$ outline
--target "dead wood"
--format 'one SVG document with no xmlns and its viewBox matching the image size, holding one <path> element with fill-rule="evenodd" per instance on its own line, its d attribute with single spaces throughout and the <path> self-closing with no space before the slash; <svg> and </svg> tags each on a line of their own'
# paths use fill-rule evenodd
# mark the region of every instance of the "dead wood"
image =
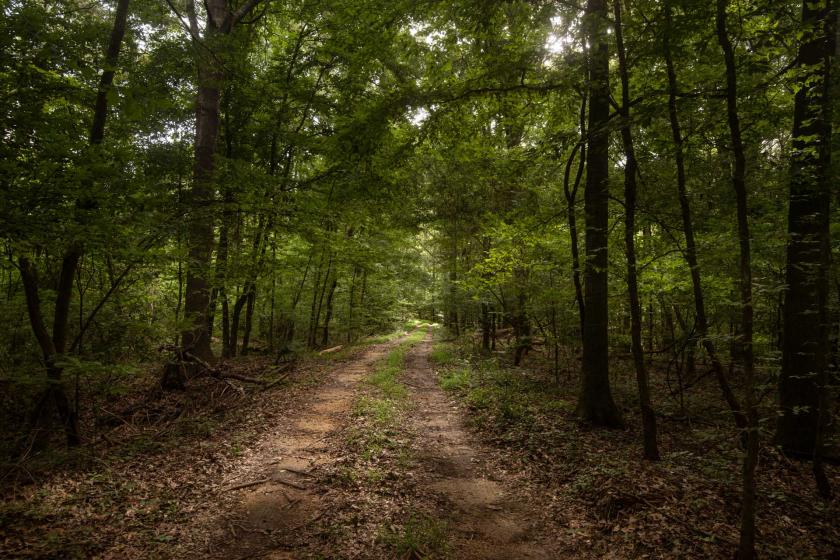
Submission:
<svg viewBox="0 0 840 560">
<path fill-rule="evenodd" d="M 300 490 L 305 491 L 309 490 L 309 488 L 292 482 L 277 478 L 271 481 L 281 484 Z"/>
<path fill-rule="evenodd" d="M 222 492 L 234 491 L 271 482 L 271 478 L 265 478 L 246 482 L 231 486 L 223 489 Z"/>
</svg>

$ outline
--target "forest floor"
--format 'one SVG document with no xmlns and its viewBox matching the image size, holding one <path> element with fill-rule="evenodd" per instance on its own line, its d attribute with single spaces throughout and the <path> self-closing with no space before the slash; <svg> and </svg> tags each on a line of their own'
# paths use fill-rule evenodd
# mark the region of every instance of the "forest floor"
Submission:
<svg viewBox="0 0 840 560">
<path fill-rule="evenodd" d="M 373 347 L 354 360 L 335 369 L 323 385 L 311 394 L 296 414 L 270 432 L 224 480 L 229 491 L 204 515 L 194 518 L 189 533 L 206 535 L 202 543 L 182 552 L 185 557 L 232 558 L 390 558 L 537 559 L 554 557 L 543 544 L 548 533 L 539 526 L 538 500 L 516 474 L 497 468 L 493 450 L 481 444 L 464 426 L 464 413 L 437 384 L 429 359 L 432 335 L 421 331 L 393 344 Z"/>
<path fill-rule="evenodd" d="M 589 430 L 575 422 L 570 398 L 558 385 L 529 382 L 527 370 L 481 369 L 456 356 L 454 345 L 433 341 L 432 331 L 422 330 L 302 361 L 288 380 L 267 390 L 235 390 L 236 384 L 210 381 L 154 405 L 164 422 L 133 417 L 97 440 L 108 447 L 54 456 L 51 464 L 25 463 L 6 473 L 0 510 L 0 557 L 6 558 L 407 559 L 492 559 L 729 557 L 737 534 L 737 462 L 726 430 L 698 419 L 662 423 L 663 461 L 652 466 L 638 458 L 638 433 L 631 416 L 627 431 Z M 812 498 L 807 465 L 784 462 L 768 450 L 761 462 L 763 497 L 759 525 L 763 557 L 840 558 L 838 501 L 822 504 Z M 252 377 L 272 369 L 269 357 L 238 358 L 234 367 Z M 184 407 L 203 398 L 204 403 L 194 411 Z M 833 467 L 830 474 L 836 486 L 840 474 Z"/>
</svg>

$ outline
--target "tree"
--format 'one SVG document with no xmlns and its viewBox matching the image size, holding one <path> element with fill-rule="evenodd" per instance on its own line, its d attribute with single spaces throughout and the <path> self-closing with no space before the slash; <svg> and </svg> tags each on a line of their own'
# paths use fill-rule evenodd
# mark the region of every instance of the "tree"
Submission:
<svg viewBox="0 0 840 560">
<path fill-rule="evenodd" d="M 193 178 L 188 201 L 190 211 L 187 217 L 187 234 L 189 247 L 184 312 L 192 322 L 192 328 L 182 331 L 182 348 L 206 362 L 214 359 L 209 337 L 210 269 L 214 240 L 215 156 L 220 124 L 220 99 L 224 81 L 224 39 L 231 34 L 235 26 L 257 6 L 261 0 L 249 0 L 233 11 L 228 5 L 228 0 L 208 0 L 204 3 L 206 10 L 204 33 L 201 38 L 194 0 L 188 0 L 189 32 L 193 42 L 198 70 L 198 84 L 196 100 L 195 143 Z"/>
<path fill-rule="evenodd" d="M 673 141 L 679 203 L 685 242 L 684 257 L 689 267 L 697 325 L 697 337 L 706 351 L 712 364 L 712 368 L 724 398 L 732 412 L 735 423 L 741 429 L 746 428 L 746 422 L 740 405 L 725 376 L 723 366 L 718 356 L 715 344 L 709 337 L 709 324 L 697 253 L 693 221 L 686 182 L 683 138 L 677 105 L 677 98 L 679 94 L 676 72 L 672 54 L 671 37 L 673 24 L 671 17 L 671 0 L 666 0 L 664 4 L 665 28 L 663 34 L 663 56 L 665 60 L 668 85 L 668 112 Z"/>
<path fill-rule="evenodd" d="M 760 445 L 758 415 L 756 408 L 753 339 L 753 311 L 751 241 L 748 213 L 748 201 L 746 181 L 746 162 L 738 110 L 738 92 L 734 49 L 727 28 L 726 14 L 729 0 L 716 0 L 716 28 L 718 41 L 723 52 L 726 81 L 727 120 L 730 136 L 733 163 L 732 170 L 732 185 L 736 196 L 739 250 L 739 284 L 741 315 L 740 332 L 736 341 L 740 348 L 739 354 L 744 374 L 744 397 L 747 429 L 746 446 L 742 469 L 742 496 L 740 537 L 738 555 L 739 560 L 749 560 L 755 557 L 756 482 L 755 475 Z"/>
<path fill-rule="evenodd" d="M 644 457 L 650 460 L 659 460 L 659 453 L 657 443 L 656 416 L 651 404 L 648 375 L 645 363 L 641 335 L 641 306 L 639 296 L 635 241 L 636 231 L 635 220 L 637 193 L 637 177 L 638 167 L 631 128 L 629 74 L 623 37 L 624 28 L 620 1 L 615 1 L 613 5 L 614 11 L 615 30 L 621 88 L 621 103 L 619 111 L 622 119 L 621 126 L 621 135 L 625 158 L 624 172 L 625 238 L 627 269 L 627 281 L 631 320 L 631 348 L 636 375 L 643 427 Z"/>
<path fill-rule="evenodd" d="M 584 273 L 585 294 L 584 298 L 585 318 L 584 322 L 581 388 L 578 404 L 578 412 L 583 419 L 596 425 L 616 427 L 622 425 L 622 418 L 612 398 L 609 379 L 607 255 L 609 187 L 609 115 L 610 99 L 609 76 L 609 50 L 607 36 L 607 8 L 605 0 L 587 0 L 584 18 L 587 39 L 589 43 L 588 60 L 589 90 L 587 170 L 585 189 L 585 247 L 586 259 Z"/>
<path fill-rule="evenodd" d="M 820 451 L 818 435 L 825 425 L 826 417 L 820 418 L 820 398 L 826 391 L 829 350 L 828 282 L 830 255 L 830 206 L 832 187 L 831 166 L 831 68 L 834 57 L 835 10 L 832 1 L 802 2 L 801 25 L 804 34 L 799 44 L 795 73 L 795 89 L 789 189 L 788 238 L 785 269 L 786 285 L 783 308 L 782 365 L 779 381 L 779 403 L 781 410 L 776 429 L 776 439 L 785 453 L 795 457 L 808 458 Z"/>
<path fill-rule="evenodd" d="M 19 256 L 18 263 L 31 327 L 42 352 L 47 373 L 48 386 L 32 415 L 32 423 L 36 426 L 44 422 L 44 415 L 49 402 L 53 400 L 64 427 L 68 445 L 78 445 L 81 441 L 76 411 L 72 410 L 61 382 L 63 367 L 58 363 L 66 349 L 68 334 L 69 309 L 73 291 L 73 284 L 79 262 L 84 250 L 83 239 L 73 239 L 63 253 L 55 299 L 52 333 L 48 331 L 43 319 L 38 274 L 34 264 L 28 256 Z M 105 56 L 105 66 L 101 74 L 96 95 L 89 139 L 89 146 L 96 147 L 103 143 L 108 108 L 108 97 L 113 81 L 126 28 L 129 0 L 120 0 L 116 8 L 114 22 Z M 92 185 L 88 184 L 76 202 L 75 212 L 78 223 L 86 221 L 89 213 L 96 211 L 98 204 L 92 193 Z"/>
</svg>

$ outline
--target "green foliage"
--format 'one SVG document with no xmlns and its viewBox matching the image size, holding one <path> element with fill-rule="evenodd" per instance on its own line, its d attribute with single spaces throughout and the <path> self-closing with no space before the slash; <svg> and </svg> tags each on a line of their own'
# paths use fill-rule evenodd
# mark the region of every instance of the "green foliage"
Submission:
<svg viewBox="0 0 840 560">
<path fill-rule="evenodd" d="M 449 541 L 449 528 L 445 521 L 424 515 L 410 515 L 402 526 L 395 526 L 389 527 L 383 531 L 380 538 L 386 544 L 392 548 L 398 558 L 425 558 L 431 560 L 444 560 L 452 557 L 454 551 Z"/>
<path fill-rule="evenodd" d="M 450 365 L 456 361 L 455 350 L 454 344 L 437 342 L 435 343 L 429 356 L 430 359 L 435 365 L 442 366 Z"/>
<path fill-rule="evenodd" d="M 470 368 L 460 368 L 458 369 L 446 371 L 439 379 L 440 386 L 445 390 L 450 391 L 461 391 L 467 388 L 470 383 Z"/>
</svg>

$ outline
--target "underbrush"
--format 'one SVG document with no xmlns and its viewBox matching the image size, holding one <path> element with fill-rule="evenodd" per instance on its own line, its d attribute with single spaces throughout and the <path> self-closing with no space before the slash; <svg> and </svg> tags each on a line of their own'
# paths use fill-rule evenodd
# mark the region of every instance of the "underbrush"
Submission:
<svg viewBox="0 0 840 560">
<path fill-rule="evenodd" d="M 430 560 L 444 560 L 452 557 L 453 550 L 449 541 L 449 527 L 445 521 L 424 515 L 411 514 L 402 526 L 391 526 L 382 531 L 380 535 L 380 540 L 394 550 L 397 558 L 420 558 Z"/>
<path fill-rule="evenodd" d="M 653 464 L 641 458 L 641 422 L 631 364 L 619 359 L 612 362 L 614 395 L 628 426 L 623 430 L 594 429 L 579 422 L 575 412 L 577 397 L 577 375 L 558 380 L 549 373 L 550 367 L 531 356 L 527 367 L 512 367 L 499 355 L 488 357 L 476 352 L 470 342 L 436 342 L 431 354 L 440 386 L 461 401 L 469 411 L 469 422 L 486 442 L 501 449 L 497 457 L 511 469 L 530 471 L 532 479 L 544 485 L 546 516 L 557 523 L 557 533 L 582 544 L 592 556 L 639 557 L 730 557 L 737 543 L 740 494 L 740 454 L 737 435 L 711 378 L 695 386 L 679 401 L 670 398 L 666 375 L 654 366 L 651 370 L 655 408 L 659 411 L 659 442 L 662 460 Z M 768 445 L 769 435 L 765 433 L 759 472 L 759 552 L 763 557 L 784 558 L 794 549 L 801 558 L 824 558 L 840 550 L 840 528 L 835 521 L 840 513 L 839 501 L 821 502 L 817 496 L 809 464 L 788 461 Z M 838 467 L 829 467 L 829 475 L 835 488 L 840 486 Z"/>
</svg>

